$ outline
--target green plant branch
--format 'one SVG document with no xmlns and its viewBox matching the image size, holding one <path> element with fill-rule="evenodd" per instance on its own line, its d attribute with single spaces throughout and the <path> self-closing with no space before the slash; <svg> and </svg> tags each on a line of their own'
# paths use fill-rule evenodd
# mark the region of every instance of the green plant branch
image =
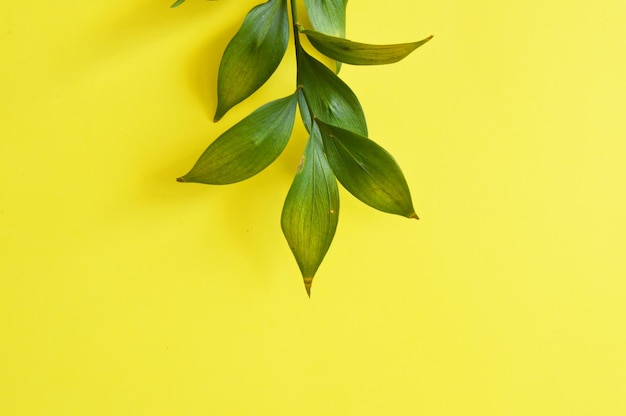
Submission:
<svg viewBox="0 0 626 416">
<path fill-rule="evenodd" d="M 400 61 L 433 37 L 419 41 L 392 45 L 372 45 L 345 40 L 345 10 L 348 0 L 304 0 L 304 5 L 313 29 L 306 29 L 299 24 L 297 0 L 268 0 L 249 10 L 241 27 L 224 51 L 218 74 L 218 103 L 215 120 L 219 119 L 234 106 L 247 98 L 269 79 L 280 63 L 288 47 L 290 27 L 293 34 L 296 63 L 296 90 L 291 95 L 274 100 L 257 109 L 213 141 L 186 175 L 177 181 L 213 184 L 227 184 L 247 179 L 270 165 L 282 152 L 292 134 L 297 106 L 310 137 L 285 200 L 281 217 L 281 229 L 300 269 L 306 292 L 310 297 L 312 281 L 333 240 L 338 221 L 339 209 L 338 182 L 354 196 L 375 209 L 417 220 L 408 185 L 398 164 L 388 152 L 369 138 L 365 115 L 356 95 L 337 74 L 341 63 L 357 65 L 380 65 Z M 301 41 L 303 34 L 318 52 L 336 61 L 336 70 L 332 70 L 308 53 Z M 186 0 L 179 0 L 171 6 L 176 7 Z"/>
</svg>

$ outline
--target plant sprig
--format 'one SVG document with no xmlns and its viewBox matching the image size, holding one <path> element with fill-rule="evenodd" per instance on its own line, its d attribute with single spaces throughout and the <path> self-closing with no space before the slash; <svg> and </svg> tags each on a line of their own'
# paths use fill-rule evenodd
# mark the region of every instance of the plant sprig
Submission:
<svg viewBox="0 0 626 416">
<path fill-rule="evenodd" d="M 337 74 L 342 63 L 354 65 L 381 65 L 400 61 L 433 37 L 414 42 L 389 45 L 375 45 L 350 41 L 345 36 L 347 0 L 304 0 L 304 6 L 312 26 L 309 30 L 299 23 L 296 0 L 269 0 L 252 8 L 247 14 L 241 26 L 224 51 L 218 73 L 217 90 L 218 102 L 214 120 L 217 121 L 233 107 L 250 96 L 272 76 L 286 53 L 291 26 L 297 63 L 296 88 L 292 94 L 263 105 L 222 134 L 205 150 L 189 172 L 176 180 L 209 184 L 229 184 L 247 179 L 263 170 L 278 158 L 292 135 L 297 107 L 309 138 L 283 206 L 281 224 L 284 235 L 300 269 L 306 290 L 309 297 L 313 279 L 333 240 L 338 222 L 340 204 L 337 181 L 354 196 L 366 204 L 380 211 L 417 219 L 407 182 L 395 159 L 385 150 L 368 137 L 365 115 L 356 95 Z M 300 41 L 303 35 L 318 52 L 336 61 L 334 71 L 307 52 Z M 186 0 L 179 0 L 170 7 L 177 7 Z"/>
</svg>

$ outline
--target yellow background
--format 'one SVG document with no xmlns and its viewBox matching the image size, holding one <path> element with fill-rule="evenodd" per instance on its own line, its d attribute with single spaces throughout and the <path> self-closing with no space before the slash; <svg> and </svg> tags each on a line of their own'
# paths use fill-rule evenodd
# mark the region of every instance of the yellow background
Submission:
<svg viewBox="0 0 626 416">
<path fill-rule="evenodd" d="M 350 1 L 348 8 L 348 38 L 373 43 L 403 42 L 433 34 L 436 38 L 401 63 L 378 67 L 343 67 L 342 76 L 361 99 L 373 138 L 395 155 L 407 177 L 421 222 L 372 211 L 342 190 L 342 211 L 335 241 L 314 282 L 312 299 L 307 299 L 296 264 L 280 232 L 280 210 L 305 142 L 302 126 L 277 163 L 249 181 L 225 187 L 175 183 L 213 139 L 257 106 L 293 91 L 295 85 L 292 49 L 269 84 L 214 125 L 216 75 L 221 53 L 248 10 L 260 0 L 188 1 L 178 9 L 168 9 L 173 0 L 49 1 L 2 2 L 0 17 L 0 415 L 626 415 L 626 141 L 626 24 L 626 4 L 622 0 L 582 1 Z"/>
</svg>

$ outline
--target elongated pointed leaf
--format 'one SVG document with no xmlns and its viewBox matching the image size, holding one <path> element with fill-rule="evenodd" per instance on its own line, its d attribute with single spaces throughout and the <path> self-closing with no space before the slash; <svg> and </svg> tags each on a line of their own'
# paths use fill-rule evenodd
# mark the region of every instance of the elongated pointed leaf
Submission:
<svg viewBox="0 0 626 416">
<path fill-rule="evenodd" d="M 340 183 L 351 193 L 363 202 L 378 210 L 411 218 L 418 218 L 414 210 L 408 185 L 400 168 L 395 160 L 389 153 L 376 143 L 369 139 L 344 129 L 315 120 L 320 130 L 328 162 Z"/>
<path fill-rule="evenodd" d="M 355 42 L 338 37 L 330 36 L 316 31 L 308 30 L 300 31 L 305 34 L 313 46 L 323 54 L 335 60 L 349 64 L 358 65 L 372 65 L 389 64 L 397 62 L 403 59 L 416 49 L 432 39 L 432 36 L 416 42 L 385 45 L 375 45 Z"/>
<path fill-rule="evenodd" d="M 214 121 L 219 120 L 228 110 L 248 97 L 265 83 L 277 68 L 286 50 L 289 38 L 289 23 L 286 0 L 270 0 L 265 3 L 254 7 L 246 16 L 240 29 L 227 46 L 220 64 L 218 76 L 218 103 Z"/>
<path fill-rule="evenodd" d="M 197 182 L 209 184 L 228 184 L 244 180 L 258 173 L 269 165 L 278 157 L 285 147 L 291 135 L 294 123 L 297 99 L 295 94 L 287 97 L 273 101 L 261 107 L 217 138 L 203 153 L 189 173 L 178 180 L 182 182 Z"/>
<path fill-rule="evenodd" d="M 298 66 L 299 82 L 302 86 L 302 93 L 306 101 L 308 110 L 316 117 L 330 124 L 336 125 L 363 135 L 367 137 L 367 127 L 363 110 L 355 94 L 334 72 L 300 48 L 298 52 Z M 308 115 L 302 117 L 306 122 Z M 301 111 L 305 107 L 301 105 Z"/>
<path fill-rule="evenodd" d="M 310 290 L 313 278 L 332 242 L 337 226 L 339 210 L 339 196 L 336 180 L 323 153 L 323 147 L 317 126 L 313 126 L 310 138 L 283 207 L 281 222 L 283 232 L 301 270 L 307 292 L 310 297 Z"/>
</svg>

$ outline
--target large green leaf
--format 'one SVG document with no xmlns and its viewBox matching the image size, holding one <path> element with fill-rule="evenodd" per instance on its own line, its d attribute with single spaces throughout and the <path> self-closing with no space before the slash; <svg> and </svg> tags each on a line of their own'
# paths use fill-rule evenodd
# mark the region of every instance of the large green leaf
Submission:
<svg viewBox="0 0 626 416">
<path fill-rule="evenodd" d="M 298 48 L 297 54 L 299 83 L 302 87 L 303 97 L 306 101 L 306 106 L 301 105 L 301 110 L 305 124 L 311 119 L 310 114 L 304 114 L 308 110 L 312 115 L 326 122 L 358 133 L 367 137 L 367 126 L 362 108 L 355 94 L 336 74 L 323 64 L 305 52 L 302 48 Z"/>
<path fill-rule="evenodd" d="M 376 45 L 354 42 L 343 38 L 331 36 L 312 30 L 302 30 L 301 32 L 305 34 L 311 43 L 318 51 L 331 58 L 344 63 L 356 65 L 368 65 L 389 64 L 397 62 L 404 58 L 416 49 L 432 39 L 431 36 L 419 41 L 399 44 L 381 45 Z"/>
<path fill-rule="evenodd" d="M 182 182 L 196 182 L 210 184 L 228 184 L 244 180 L 258 173 L 274 161 L 284 149 L 291 135 L 294 123 L 297 99 L 295 94 L 287 97 L 273 101 L 259 108 L 224 133 L 211 144 L 200 157 L 190 172 L 178 180 Z"/>
<path fill-rule="evenodd" d="M 409 189 L 403 173 L 395 160 L 389 153 L 376 143 L 369 139 L 344 129 L 315 120 L 320 130 L 326 155 L 329 163 L 336 177 L 347 190 L 363 202 L 381 211 L 411 218 L 418 218 L 413 206 Z"/>
<path fill-rule="evenodd" d="M 277 68 L 287 48 L 289 37 L 289 21 L 286 0 L 270 0 L 265 3 L 254 7 L 246 16 L 242 25 L 236 35 L 232 38 L 223 55 L 218 72 L 218 103 L 215 118 L 216 122 L 232 107 L 247 98 L 267 81 Z"/>
<path fill-rule="evenodd" d="M 336 180 L 324 155 L 319 130 L 315 124 L 293 182 L 286 198 L 282 213 L 281 222 L 282 230 L 293 253 L 301 271 L 306 289 L 309 296 L 313 278 L 332 242 L 337 226 L 339 210 L 339 196 Z"/>
</svg>

